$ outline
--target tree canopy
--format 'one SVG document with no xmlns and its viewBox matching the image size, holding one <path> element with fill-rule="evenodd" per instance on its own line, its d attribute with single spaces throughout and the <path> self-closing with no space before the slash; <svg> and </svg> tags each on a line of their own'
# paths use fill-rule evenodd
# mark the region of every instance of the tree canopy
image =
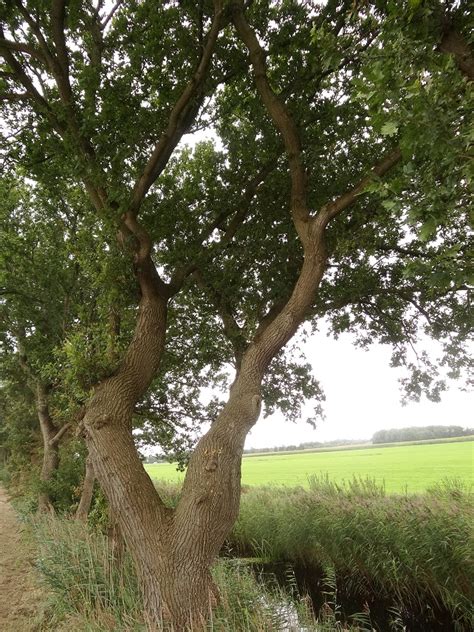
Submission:
<svg viewBox="0 0 474 632">
<path fill-rule="evenodd" d="M 168 515 L 143 472 L 132 441 L 158 441 L 177 451 L 187 450 L 189 432 L 205 420 L 213 423 L 193 454 L 172 529 L 182 548 L 211 532 L 190 577 L 208 567 L 236 514 L 241 457 L 245 435 L 259 416 L 261 399 L 267 414 L 279 408 L 292 419 L 299 417 L 304 398 L 314 398 L 318 415 L 323 395 L 306 359 L 283 350 L 304 322 L 306 334 L 326 318 L 334 335 L 351 330 L 363 346 L 378 341 L 393 345 L 393 364 L 406 366 L 406 396 L 438 399 L 450 379 L 466 380 L 472 262 L 469 256 L 469 217 L 472 212 L 472 160 L 470 156 L 473 62 L 470 44 L 473 23 L 466 3 L 376 0 L 372 2 L 168 1 L 83 2 L 11 0 L 0 9 L 0 94 L 3 114 L 1 160 L 3 166 L 1 220 L 6 244 L 0 270 L 2 323 L 2 390 L 16 386 L 25 356 L 59 412 L 56 430 L 74 417 L 92 455 L 98 479 L 112 505 L 128 507 L 121 524 L 140 573 L 151 621 L 165 608 L 176 625 L 183 615 L 183 603 L 165 587 L 152 586 L 141 528 L 153 522 L 168 532 Z M 416 349 L 421 333 L 439 341 L 439 358 Z M 203 403 L 202 391 L 210 386 L 227 394 Z M 212 522 L 213 512 L 225 515 L 218 529 Z M 199 613 L 209 600 L 202 593 L 197 598 Z M 147 510 L 134 506 L 148 494 Z M 166 555 L 156 558 L 156 573 Z"/>
</svg>

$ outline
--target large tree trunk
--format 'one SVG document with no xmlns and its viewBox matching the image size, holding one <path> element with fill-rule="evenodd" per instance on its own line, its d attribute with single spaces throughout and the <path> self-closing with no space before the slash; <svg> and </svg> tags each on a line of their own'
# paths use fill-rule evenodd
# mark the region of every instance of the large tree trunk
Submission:
<svg viewBox="0 0 474 632">
<path fill-rule="evenodd" d="M 76 520 L 86 523 L 87 521 L 90 508 L 93 496 L 95 476 L 92 459 L 88 454 L 86 461 L 85 471 L 80 500 L 75 516 Z"/>
<path fill-rule="evenodd" d="M 184 484 L 182 497 L 174 512 L 165 506 L 155 489 L 140 460 L 133 441 L 131 419 L 135 403 L 143 394 L 156 373 L 163 348 L 166 323 L 166 300 L 155 293 L 144 291 L 134 338 L 117 373 L 98 386 L 87 408 L 84 420 L 86 442 L 94 463 L 95 472 L 135 563 L 144 599 L 148 629 L 197 630 L 203 627 L 216 600 L 216 590 L 211 577 L 212 565 L 237 517 L 239 508 L 241 459 L 246 435 L 260 415 L 261 382 L 266 369 L 274 356 L 295 332 L 311 303 L 324 270 L 326 257 L 321 236 L 314 243 L 315 253 L 307 256 L 291 298 L 275 318 L 259 331 L 255 339 L 244 354 L 226 405 L 198 445 L 191 459 Z"/>
<path fill-rule="evenodd" d="M 239 368 L 226 405 L 196 448 L 189 464 L 180 501 L 174 512 L 166 508 L 145 471 L 133 443 L 131 419 L 135 404 L 146 391 L 158 369 L 165 341 L 167 298 L 166 290 L 160 285 L 150 254 L 149 239 L 132 216 L 129 220 L 129 227 L 139 240 L 136 270 L 142 293 L 135 334 L 122 364 L 114 375 L 98 386 L 87 408 L 84 420 L 86 443 L 93 458 L 96 475 L 119 525 L 135 563 L 143 594 L 148 630 L 168 629 L 178 631 L 203 628 L 216 598 L 216 591 L 211 578 L 212 565 L 235 521 L 239 511 L 241 461 L 245 437 L 258 418 L 261 404 L 261 381 L 270 362 L 297 330 L 312 303 L 324 271 L 327 257 L 323 237 L 328 218 L 310 221 L 306 200 L 304 168 L 299 158 L 299 143 L 292 125 L 284 135 L 290 162 L 292 182 L 291 212 L 305 251 L 304 263 L 290 298 L 282 308 L 271 314 L 259 328 L 254 339 L 239 359 Z M 274 117 L 278 125 L 289 125 L 288 116 L 280 104 Z M 276 101 L 267 94 L 269 87 L 262 88 L 272 108 Z"/>
<path fill-rule="evenodd" d="M 156 288 L 154 267 L 152 261 L 143 262 L 138 275 L 142 292 L 137 323 L 134 337 L 117 372 L 98 386 L 87 406 L 83 422 L 86 443 L 94 464 L 94 471 L 134 560 L 144 597 L 144 604 L 151 629 L 161 621 L 163 606 L 160 587 L 163 577 L 163 566 L 168 548 L 167 541 L 171 517 L 156 491 L 139 458 L 132 436 L 132 415 L 135 404 L 147 389 L 158 369 L 164 346 L 167 310 L 167 300 L 160 295 Z"/>
</svg>

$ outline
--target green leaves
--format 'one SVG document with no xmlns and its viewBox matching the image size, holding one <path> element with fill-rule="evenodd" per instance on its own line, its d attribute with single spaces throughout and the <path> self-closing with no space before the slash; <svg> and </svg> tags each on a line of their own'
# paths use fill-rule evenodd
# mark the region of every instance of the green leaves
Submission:
<svg viewBox="0 0 474 632">
<path fill-rule="evenodd" d="M 381 131 L 382 135 L 391 137 L 396 135 L 398 131 L 399 127 L 397 123 L 393 121 L 389 121 L 382 126 Z"/>
<path fill-rule="evenodd" d="M 373 177 L 353 205 L 327 227 L 330 258 L 327 273 L 308 317 L 315 325 L 320 317 L 330 317 L 334 332 L 354 331 L 363 345 L 379 339 L 398 350 L 414 344 L 421 329 L 447 340 L 465 333 L 468 287 L 472 275 L 467 256 L 468 216 L 472 208 L 472 177 L 468 157 L 472 133 L 469 124 L 473 92 L 453 59 L 439 52 L 440 16 L 437 3 L 302 3 L 291 0 L 278 3 L 253 2 L 246 13 L 265 48 L 269 82 L 285 103 L 300 133 L 311 213 L 352 190 L 395 145 L 400 147 L 404 160 L 382 178 Z M 65 126 L 71 119 L 48 68 L 38 58 L 29 59 L 25 71 L 43 85 L 49 115 L 30 99 L 22 105 L 1 102 L 6 121 L 2 149 L 5 164 L 13 165 L 13 187 L 4 181 L 1 192 L 5 255 L 1 262 L 1 285 L 17 291 L 2 298 L 0 312 L 10 361 L 15 356 L 14 329 L 23 323 L 33 366 L 58 387 L 64 401 L 84 401 L 92 384 L 113 372 L 133 334 L 139 296 L 128 245 L 123 250 L 116 240 L 120 217 L 158 139 L 168 130 L 169 114 L 199 63 L 211 4 L 203 3 L 203 16 L 195 3 L 155 3 L 147 1 L 123 3 L 101 36 L 97 16 L 86 2 L 70 6 L 67 35 L 75 116 L 86 146 L 79 144 L 72 130 L 60 134 L 55 119 Z M 289 167 L 280 139 L 255 89 L 246 55 L 230 24 L 220 34 L 210 73 L 192 107 L 203 104 L 196 117 L 180 112 L 180 122 L 187 131 L 212 131 L 213 139 L 196 144 L 191 136 L 184 137 L 194 149 L 178 147 L 144 202 L 138 217 L 153 241 L 153 260 L 165 282 L 178 270 L 188 270 L 183 292 L 172 300 L 163 373 L 152 386 L 150 399 L 166 397 L 166 407 L 151 400 L 146 424 L 135 420 L 147 433 L 169 421 L 201 422 L 218 409 L 193 404 L 206 383 L 223 385 L 234 358 L 234 344 L 253 338 L 264 316 L 289 298 L 302 265 L 302 248 L 291 220 Z M 302 398 L 322 398 L 307 366 L 277 358 L 265 384 L 268 408 L 296 417 Z M 84 193 L 84 181 L 104 192 L 108 202 L 98 214 Z M 39 3 L 36 15 L 52 48 L 48 10 Z M 453 9 L 453 25 L 467 31 L 468 19 L 462 7 Z M 6 15 L 6 31 L 18 31 L 21 18 L 10 8 Z M 223 325 L 221 305 L 234 322 L 232 335 Z M 120 320 L 119 333 L 110 335 L 110 321 Z M 446 348 L 446 357 L 459 353 L 459 344 Z M 171 445 L 173 433 L 160 435 Z M 36 37 L 24 26 L 28 42 Z M 1 77 L 8 89 L 13 79 Z"/>
<path fill-rule="evenodd" d="M 438 223 L 435 217 L 429 217 L 422 225 L 419 231 L 419 236 L 421 241 L 426 242 L 435 235 Z"/>
</svg>

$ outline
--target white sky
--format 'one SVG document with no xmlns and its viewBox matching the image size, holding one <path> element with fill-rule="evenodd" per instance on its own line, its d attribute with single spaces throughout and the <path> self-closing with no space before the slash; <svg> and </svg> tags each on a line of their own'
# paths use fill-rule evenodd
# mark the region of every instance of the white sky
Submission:
<svg viewBox="0 0 474 632">
<path fill-rule="evenodd" d="M 375 431 L 385 428 L 399 428 L 409 426 L 424 426 L 433 424 L 470 426 L 474 425 L 473 410 L 474 399 L 472 394 L 453 389 L 444 393 L 441 403 L 432 403 L 427 400 L 402 406 L 398 378 L 404 373 L 399 369 L 389 367 L 391 353 L 389 346 L 376 344 L 365 351 L 354 346 L 350 335 L 344 335 L 337 340 L 318 333 L 310 339 L 304 347 L 308 361 L 312 364 L 314 374 L 323 387 L 326 395 L 325 409 L 326 419 L 319 421 L 316 430 L 303 421 L 296 424 L 286 421 L 280 413 L 263 420 L 262 416 L 247 438 L 246 448 L 258 448 L 297 444 L 307 441 L 327 441 L 337 439 L 370 439 Z"/>
</svg>

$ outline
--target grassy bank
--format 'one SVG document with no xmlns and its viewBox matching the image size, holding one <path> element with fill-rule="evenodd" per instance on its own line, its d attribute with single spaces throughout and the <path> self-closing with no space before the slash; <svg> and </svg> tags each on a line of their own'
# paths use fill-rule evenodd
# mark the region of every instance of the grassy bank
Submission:
<svg viewBox="0 0 474 632">
<path fill-rule="evenodd" d="M 327 475 L 334 481 L 339 482 L 357 477 L 368 477 L 384 485 L 388 492 L 401 493 L 413 493 L 422 492 L 445 477 L 456 478 L 472 483 L 474 441 L 450 442 L 443 442 L 435 444 L 417 444 L 337 450 L 320 452 L 279 453 L 245 456 L 242 463 L 242 480 L 245 485 L 262 485 L 275 484 L 289 486 L 303 485 L 307 487 L 308 477 L 312 475 Z M 184 476 L 182 472 L 177 472 L 175 464 L 155 464 L 145 466 L 152 479 L 180 482 Z"/>
</svg>

